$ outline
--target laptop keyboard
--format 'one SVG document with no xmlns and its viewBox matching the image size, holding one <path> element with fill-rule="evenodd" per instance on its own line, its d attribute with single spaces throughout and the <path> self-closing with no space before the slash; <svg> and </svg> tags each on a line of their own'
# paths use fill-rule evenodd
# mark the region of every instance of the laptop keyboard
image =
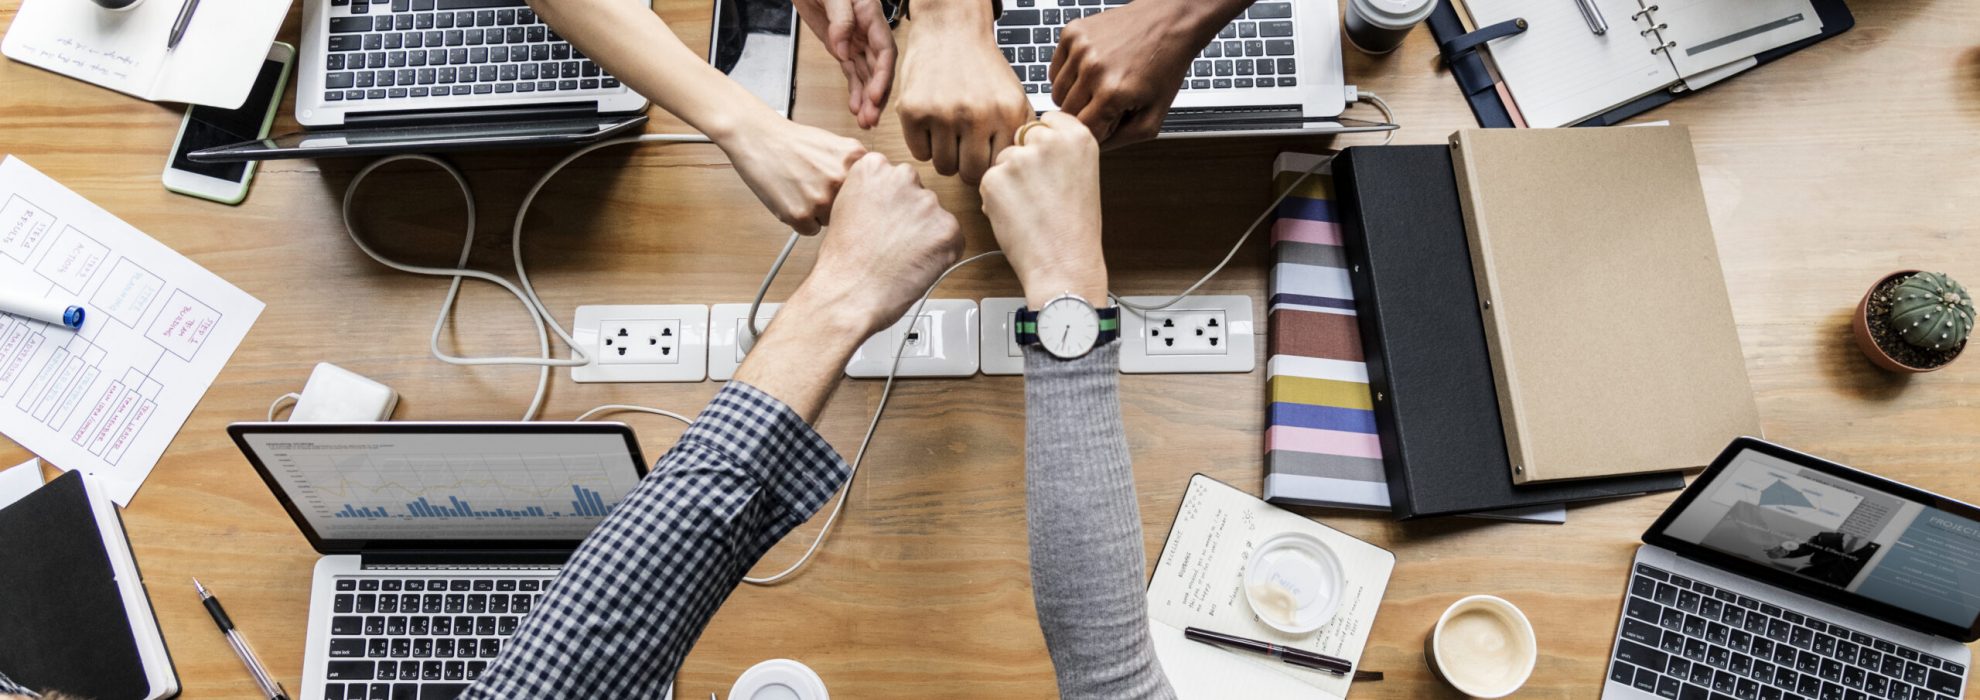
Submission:
<svg viewBox="0 0 1980 700">
<path fill-rule="evenodd" d="M 1292 1 L 1259 1 L 1227 25 L 1197 56 L 1181 88 L 1185 90 L 1235 90 L 1297 86 L 1296 48 Z M 1008 4 L 997 26 L 997 43 L 1028 94 L 1050 94 L 1049 67 L 1063 27 L 1072 21 L 1126 4 L 1131 0 L 1016 0 Z"/>
<path fill-rule="evenodd" d="M 335 580 L 324 700 L 451 700 L 479 677 L 540 598 L 550 579 L 539 577 L 408 578 L 342 577 Z"/>
<path fill-rule="evenodd" d="M 528 94 L 544 92 L 585 93 L 619 88 L 621 84 L 543 23 L 523 0 L 330 0 L 323 97 L 325 101 L 402 100 L 447 96 Z"/>
<path fill-rule="evenodd" d="M 1632 577 L 1622 628 L 1609 669 L 1609 679 L 1666 698 L 1682 700 L 1775 700 L 1805 698 L 1820 700 L 1934 700 L 1958 698 L 1964 683 L 1964 666 L 1832 623 L 1766 603 L 1639 563 Z"/>
</svg>

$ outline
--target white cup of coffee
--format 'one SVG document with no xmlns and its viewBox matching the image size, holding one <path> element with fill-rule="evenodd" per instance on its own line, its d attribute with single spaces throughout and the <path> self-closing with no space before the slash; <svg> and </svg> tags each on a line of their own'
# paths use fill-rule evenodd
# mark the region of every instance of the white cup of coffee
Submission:
<svg viewBox="0 0 1980 700">
<path fill-rule="evenodd" d="M 1426 639 L 1425 656 L 1433 674 L 1469 697 L 1485 699 L 1502 698 L 1520 689 L 1530 676 L 1537 662 L 1537 644 L 1531 623 L 1518 608 L 1506 600 L 1491 595 L 1475 595 L 1461 599 L 1446 609 Z"/>
<path fill-rule="evenodd" d="M 139 4 L 142 0 L 93 0 L 95 4 L 105 9 L 112 10 L 128 10 L 133 8 Z"/>
</svg>

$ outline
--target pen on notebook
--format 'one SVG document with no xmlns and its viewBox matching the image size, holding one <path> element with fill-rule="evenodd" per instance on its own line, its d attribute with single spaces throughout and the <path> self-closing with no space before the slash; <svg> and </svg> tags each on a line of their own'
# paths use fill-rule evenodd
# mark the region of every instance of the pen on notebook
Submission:
<svg viewBox="0 0 1980 700">
<path fill-rule="evenodd" d="M 168 51 L 174 50 L 181 41 L 199 4 L 199 0 L 183 0 L 182 7 L 173 24 L 168 38 L 167 47 Z"/>
<path fill-rule="evenodd" d="M 241 660 L 259 687 L 262 695 L 272 700 L 290 700 L 285 690 L 267 671 L 249 645 L 245 637 L 236 629 L 219 602 L 195 577 L 193 583 L 204 605 L 218 626 L 234 652 Z"/>
<path fill-rule="evenodd" d="M 1286 647 L 1279 645 L 1206 630 L 1194 627 L 1189 627 L 1184 630 L 1185 637 L 1191 640 L 1215 646 L 1258 653 L 1277 658 L 1287 663 L 1336 675 L 1347 675 L 1352 669 L 1352 664 L 1344 659 Z"/>
<path fill-rule="evenodd" d="M 1604 35 L 1608 27 L 1605 20 L 1596 4 L 1596 0 L 1575 0 L 1591 32 L 1596 35 Z"/>
<path fill-rule="evenodd" d="M 71 329 L 81 329 L 86 313 L 82 307 L 61 301 L 45 299 L 21 292 L 0 288 L 0 312 L 19 317 L 38 321 Z"/>
</svg>

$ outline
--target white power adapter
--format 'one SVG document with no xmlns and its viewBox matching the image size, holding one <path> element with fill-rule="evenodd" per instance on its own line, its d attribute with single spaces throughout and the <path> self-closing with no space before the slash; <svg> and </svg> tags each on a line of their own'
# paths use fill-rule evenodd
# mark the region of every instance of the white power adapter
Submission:
<svg viewBox="0 0 1980 700">
<path fill-rule="evenodd" d="M 389 386 L 329 363 L 319 363 L 315 367 L 290 416 L 289 423 L 312 423 L 379 422 L 389 420 L 400 397 Z"/>
</svg>

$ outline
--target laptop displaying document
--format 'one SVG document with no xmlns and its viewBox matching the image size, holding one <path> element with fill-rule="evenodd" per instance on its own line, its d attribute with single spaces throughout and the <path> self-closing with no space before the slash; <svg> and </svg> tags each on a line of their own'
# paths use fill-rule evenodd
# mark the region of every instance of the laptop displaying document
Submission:
<svg viewBox="0 0 1980 700">
<path fill-rule="evenodd" d="M 1962 698 L 1972 653 L 1964 644 L 1980 639 L 1980 508 L 1752 438 L 1737 439 L 1652 526 L 1637 554 L 1602 698 L 1896 698 L 1940 700 Z"/>
</svg>

